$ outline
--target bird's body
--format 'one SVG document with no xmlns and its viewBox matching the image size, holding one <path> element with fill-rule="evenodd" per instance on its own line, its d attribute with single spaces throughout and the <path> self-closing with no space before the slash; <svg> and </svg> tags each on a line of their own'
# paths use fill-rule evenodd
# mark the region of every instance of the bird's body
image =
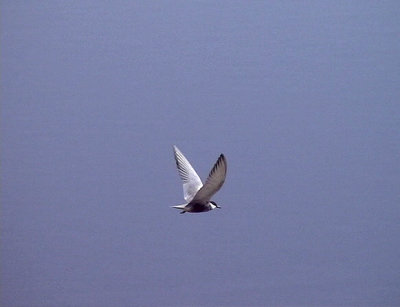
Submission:
<svg viewBox="0 0 400 307">
<path fill-rule="evenodd" d="M 183 186 L 184 196 L 186 203 L 182 205 L 172 206 L 174 208 L 182 210 L 181 213 L 189 212 L 192 213 L 207 212 L 216 208 L 221 208 L 213 201 L 211 201 L 211 197 L 221 188 L 226 178 L 227 164 L 226 160 L 223 154 L 220 155 L 217 161 L 214 165 L 204 185 L 202 184 L 201 180 L 189 162 L 176 146 L 174 146 L 174 154 L 179 174 L 183 182 Z"/>
</svg>

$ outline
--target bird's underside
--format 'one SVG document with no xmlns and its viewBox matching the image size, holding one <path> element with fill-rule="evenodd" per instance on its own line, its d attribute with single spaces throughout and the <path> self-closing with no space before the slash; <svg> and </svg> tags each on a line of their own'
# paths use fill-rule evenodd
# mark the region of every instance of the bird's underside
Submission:
<svg viewBox="0 0 400 307">
<path fill-rule="evenodd" d="M 183 207 L 177 206 L 172 206 L 175 208 L 183 210 L 180 213 L 182 214 L 186 212 L 195 213 L 207 212 L 211 210 L 212 210 L 211 206 L 207 204 L 197 203 L 190 203 L 186 205 L 183 205 Z"/>
</svg>

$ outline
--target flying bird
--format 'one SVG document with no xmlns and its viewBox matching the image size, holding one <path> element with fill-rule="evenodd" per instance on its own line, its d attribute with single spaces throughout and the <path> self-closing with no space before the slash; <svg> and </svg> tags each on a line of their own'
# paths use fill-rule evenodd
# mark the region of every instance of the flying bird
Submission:
<svg viewBox="0 0 400 307">
<path fill-rule="evenodd" d="M 211 197 L 221 188 L 226 178 L 227 166 L 227 162 L 225 156 L 221 154 L 211 170 L 204 186 L 200 178 L 189 162 L 179 149 L 175 145 L 173 146 L 175 159 L 179 174 L 183 182 L 183 192 L 186 203 L 181 205 L 172 206 L 173 208 L 180 209 L 182 214 L 186 212 L 195 213 L 206 212 L 220 207 L 213 201 L 211 201 Z"/>
</svg>

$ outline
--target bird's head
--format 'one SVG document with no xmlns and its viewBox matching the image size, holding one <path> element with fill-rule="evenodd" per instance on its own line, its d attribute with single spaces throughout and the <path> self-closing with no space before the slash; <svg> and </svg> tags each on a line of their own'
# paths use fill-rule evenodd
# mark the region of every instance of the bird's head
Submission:
<svg viewBox="0 0 400 307">
<path fill-rule="evenodd" d="M 222 208 L 218 205 L 216 205 L 218 204 L 213 201 L 210 201 L 210 205 L 212 210 L 216 208 L 220 208 L 218 209 Z"/>
</svg>

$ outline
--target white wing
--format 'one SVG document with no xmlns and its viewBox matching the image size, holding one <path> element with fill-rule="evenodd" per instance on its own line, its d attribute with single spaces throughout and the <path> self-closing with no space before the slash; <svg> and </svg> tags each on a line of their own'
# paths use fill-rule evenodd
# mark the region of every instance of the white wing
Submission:
<svg viewBox="0 0 400 307">
<path fill-rule="evenodd" d="M 222 153 L 213 167 L 205 183 L 201 189 L 197 193 L 193 199 L 193 201 L 204 202 L 206 203 L 210 201 L 211 197 L 221 188 L 224 182 L 226 177 L 227 167 L 227 162 L 224 155 Z"/>
<path fill-rule="evenodd" d="M 201 180 L 198 175 L 189 162 L 178 148 L 174 144 L 174 152 L 176 163 L 178 170 L 180 176 L 183 182 L 184 199 L 189 203 L 203 185 Z"/>
</svg>

